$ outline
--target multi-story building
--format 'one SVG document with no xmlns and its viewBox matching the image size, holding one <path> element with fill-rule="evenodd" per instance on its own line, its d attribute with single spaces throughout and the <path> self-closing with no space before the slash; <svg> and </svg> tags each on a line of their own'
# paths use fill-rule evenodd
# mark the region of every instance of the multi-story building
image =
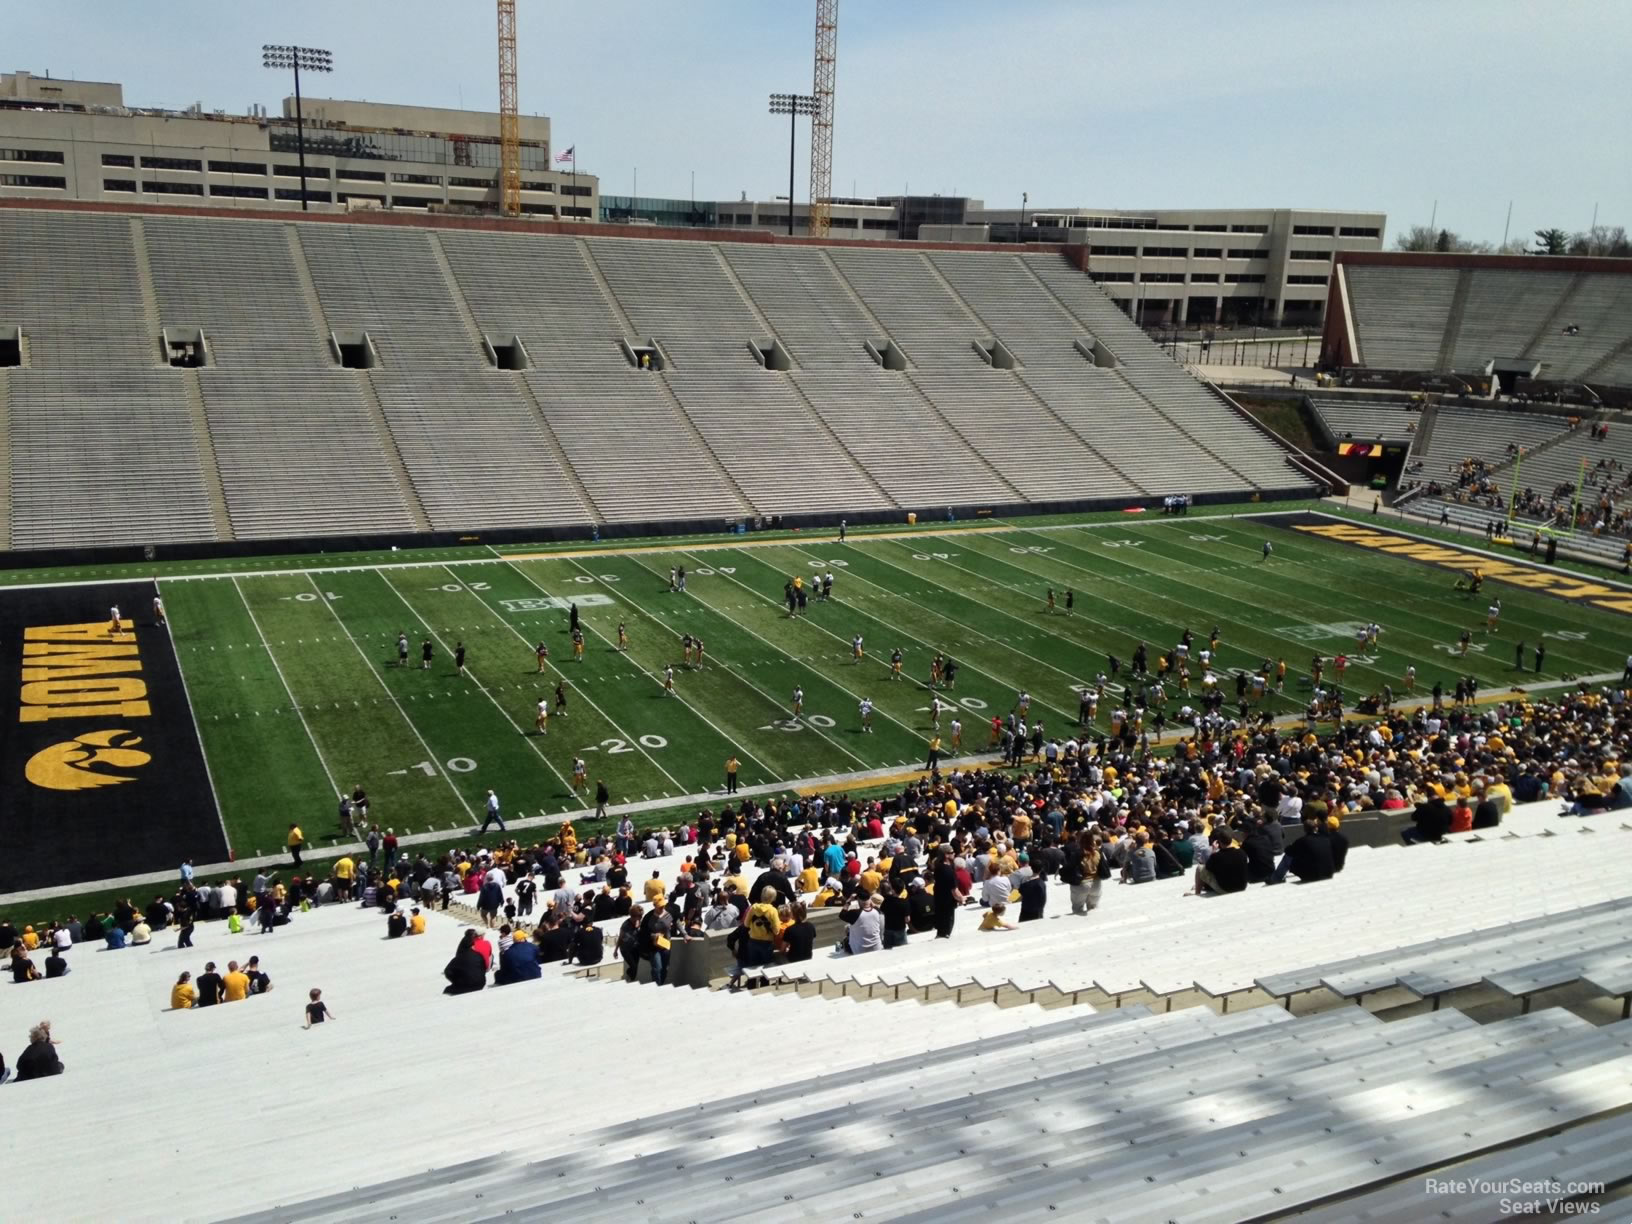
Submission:
<svg viewBox="0 0 1632 1224">
<path fill-rule="evenodd" d="M 1382 213 L 1275 209 L 1120 210 L 1075 208 L 993 209 L 971 206 L 961 224 L 922 225 L 916 237 L 1001 242 L 1020 241 L 1084 245 L 1087 269 L 1135 319 L 1147 325 L 1225 323 L 1257 323 L 1273 327 L 1318 326 L 1322 320 L 1336 252 L 1382 250 L 1387 217 Z"/>
<path fill-rule="evenodd" d="M 91 201 L 191 203 L 211 207 L 293 207 L 302 201 L 295 99 L 284 98 L 281 115 L 232 115 L 195 106 L 183 111 L 126 107 L 120 84 L 41 78 L 21 72 L 0 75 L 0 199 L 21 195 Z M 415 209 L 497 208 L 500 168 L 499 121 L 496 113 L 307 97 L 303 98 L 306 207 L 322 212 L 364 207 Z M 522 211 L 547 218 L 594 220 L 599 214 L 598 181 L 593 174 L 575 173 L 552 159 L 549 118 L 521 117 Z"/>
</svg>

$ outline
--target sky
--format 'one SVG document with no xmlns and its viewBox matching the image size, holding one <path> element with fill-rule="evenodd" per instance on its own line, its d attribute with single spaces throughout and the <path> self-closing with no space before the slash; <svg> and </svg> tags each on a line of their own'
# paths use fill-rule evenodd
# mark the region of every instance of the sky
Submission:
<svg viewBox="0 0 1632 1224">
<path fill-rule="evenodd" d="M 1389 237 L 1431 219 L 1472 239 L 1494 242 L 1552 225 L 1573 232 L 1598 222 L 1632 226 L 1631 0 L 1253 0 L 1252 4 L 1127 0 L 840 0 L 833 180 L 835 194 L 962 194 L 1001 206 L 1117 208 L 1303 207 L 1387 212 Z M 786 193 L 787 121 L 767 114 L 767 94 L 812 88 L 814 0 L 602 0 L 598 3 L 518 0 L 520 108 L 551 117 L 555 147 L 576 146 L 580 171 L 600 175 L 603 193 L 706 199 L 768 198 Z M 487 0 L 287 0 L 268 6 L 195 0 L 5 0 L 6 69 L 124 83 L 127 104 L 245 111 L 256 101 L 276 111 L 289 79 L 260 67 L 263 42 L 317 45 L 334 51 L 335 73 L 306 91 L 341 98 L 491 110 L 497 105 L 495 7 Z M 807 197 L 809 126 L 799 132 L 796 194 Z"/>
</svg>

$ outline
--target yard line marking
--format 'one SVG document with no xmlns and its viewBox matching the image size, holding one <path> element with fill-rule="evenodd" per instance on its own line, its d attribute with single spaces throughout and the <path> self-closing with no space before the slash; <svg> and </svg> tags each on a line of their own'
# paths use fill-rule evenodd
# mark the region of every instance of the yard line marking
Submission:
<svg viewBox="0 0 1632 1224">
<path fill-rule="evenodd" d="M 584 688 L 575 681 L 575 692 L 629 743 L 633 745 L 646 759 L 677 787 L 684 791 L 684 786 L 660 764 L 654 759 L 644 746 L 640 744 L 638 736 L 631 736 L 596 703 L 587 694 Z M 476 598 L 508 629 L 532 650 L 532 644 L 508 619 L 496 611 L 449 568 L 449 573 L 472 597 Z M 506 565 L 543 594 L 549 596 L 547 592 L 516 566 L 502 559 L 497 563 Z M 548 665 L 563 680 L 567 679 L 567 674 L 553 658 Z"/>
<path fill-rule="evenodd" d="M 783 606 L 780 600 L 768 595 L 763 595 L 743 582 L 734 575 L 727 575 L 721 574 L 732 582 L 746 590 L 762 602 L 767 602 L 779 608 Z M 881 708 L 875 703 L 874 709 L 876 713 L 882 714 L 885 718 L 899 726 L 915 738 L 922 738 L 922 733 L 916 728 L 910 726 Z M 842 643 L 848 648 L 851 644 L 848 640 L 812 620 L 800 618 L 815 627 L 820 629 L 836 640 Z M 836 680 L 829 680 L 833 685 L 853 697 L 857 696 L 854 692 Z M 873 656 L 867 656 L 869 662 L 873 662 L 888 669 L 889 665 L 887 661 Z M 775 645 L 766 639 L 760 638 L 765 641 L 775 649 Z M 813 657 L 807 657 L 807 661 L 814 661 Z M 747 632 L 754 633 L 749 628 Z M 755 633 L 756 637 L 761 636 Z M 689 552 L 685 555 L 690 556 Z"/>
<path fill-rule="evenodd" d="M 232 855 L 231 840 L 225 825 L 222 807 L 210 764 L 208 755 L 204 750 L 202 733 L 191 698 L 190 685 L 187 681 L 181 661 L 182 652 L 178 649 L 166 622 L 165 627 L 183 684 L 183 692 L 198 743 L 206 774 L 215 804 L 217 817 L 223 836 L 223 845 L 228 849 L 229 859 Z M 155 596 L 162 596 L 159 579 L 154 577 Z"/>
<path fill-rule="evenodd" d="M 737 739 L 728 734 L 687 700 L 676 687 L 673 691 L 681 703 L 711 728 L 735 751 L 739 750 Z M 514 563 L 507 560 L 506 564 L 525 579 L 542 594 L 548 596 L 550 592 Z M 763 762 L 744 749 L 740 749 L 742 755 L 760 767 L 767 777 L 774 777 L 778 771 L 768 769 Z M 630 659 L 641 676 L 650 679 L 662 689 L 662 681 L 655 673 L 644 671 L 634 660 Z M 613 645 L 610 639 L 593 626 L 589 625 L 590 631 L 608 645 Z M 683 791 L 683 785 L 665 770 L 661 770 L 665 776 Z M 574 565 L 585 573 L 590 572 L 574 560 Z M 650 756 L 642 746 L 641 751 L 651 760 Z M 638 746 L 638 737 L 634 741 Z M 596 585 L 601 585 L 598 579 Z"/>
<path fill-rule="evenodd" d="M 524 741 L 533 749 L 538 757 L 566 788 L 570 790 L 569 782 L 545 755 L 533 736 L 528 735 L 525 729 L 474 674 L 474 670 L 467 666 L 463 671 L 499 710 L 512 727 L 523 736 Z M 376 571 L 376 577 L 397 596 L 416 619 L 425 620 L 394 584 L 383 574 Z M 437 642 L 444 653 L 448 653 L 445 639 L 427 626 L 426 630 Z"/>
<path fill-rule="evenodd" d="M 426 753 L 428 759 L 436 761 L 437 757 L 395 696 L 374 664 L 343 622 L 313 578 L 308 574 L 308 580 L 318 596 L 317 602 L 328 610 L 380 686 L 386 693 Z M 437 770 L 470 818 L 474 819 L 474 810 L 444 770 Z"/>
<path fill-rule="evenodd" d="M 232 583 L 261 640 L 262 645 L 269 657 L 291 702 L 291 707 L 296 713 L 314 750 L 336 795 L 344 794 L 337 782 L 289 685 L 274 652 L 265 637 L 241 587 L 237 578 L 233 578 Z"/>
<path fill-rule="evenodd" d="M 773 708 L 780 714 L 786 708 L 784 703 L 747 679 L 734 669 L 722 662 L 721 665 L 732 674 L 739 677 L 742 681 L 772 704 Z M 812 724 L 808 724 L 812 730 L 816 731 L 819 737 L 836 747 L 848 757 L 865 768 L 869 766 L 867 761 L 851 751 L 841 743 L 827 735 L 822 729 Z M 761 642 L 775 649 L 774 645 L 769 642 L 751 629 L 737 621 L 726 618 L 731 621 L 732 627 L 739 627 Z M 655 577 L 662 577 L 659 573 L 638 560 L 630 559 L 638 566 Z M 856 695 L 843 687 L 835 685 L 854 699 Z M 724 615 L 716 610 L 715 615 Z M 705 608 L 710 606 L 703 602 Z M 718 660 L 722 656 L 715 656 Z"/>
</svg>

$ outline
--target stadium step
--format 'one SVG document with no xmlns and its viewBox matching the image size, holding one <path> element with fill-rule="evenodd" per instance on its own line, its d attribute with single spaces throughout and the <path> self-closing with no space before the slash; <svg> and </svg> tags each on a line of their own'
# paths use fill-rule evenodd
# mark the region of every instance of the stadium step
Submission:
<svg viewBox="0 0 1632 1224">
<path fill-rule="evenodd" d="M 616 295 L 585 241 L 577 239 L 575 245 L 582 260 L 599 290 L 608 308 L 612 313 L 627 340 L 633 342 L 641 335 Z"/>
<path fill-rule="evenodd" d="M 1255 486 L 1253 481 L 1211 447 L 1207 442 L 1166 411 L 1128 378 L 1125 366 L 1119 366 L 1111 372 L 1112 377 L 1118 379 L 1134 394 L 1144 401 L 1178 433 L 1188 439 L 1227 470 L 1243 482 L 1243 487 L 1251 488 Z M 1212 394 L 1218 394 L 1215 388 L 1207 387 Z"/>
<path fill-rule="evenodd" d="M 786 382 L 800 402 L 804 405 L 816 427 L 827 436 L 837 453 L 848 459 L 861 479 L 872 488 L 887 505 L 902 509 L 900 502 L 889 494 L 869 470 L 834 431 L 825 418 L 816 410 L 803 389 L 793 378 L 786 378 Z"/>
<path fill-rule="evenodd" d="M 739 484 L 700 431 L 685 409 L 667 381 L 666 375 L 659 373 L 654 380 L 654 385 L 660 388 L 663 396 L 681 427 L 690 435 L 695 446 L 714 468 L 719 479 L 739 501 L 743 513 L 751 516 L 758 513 Z"/>
<path fill-rule="evenodd" d="M 1077 438 L 1088 451 L 1101 463 L 1137 489 L 1142 487 L 1139 483 L 1119 468 L 1085 436 L 1071 425 L 1066 419 L 1058 414 L 1024 379 L 1019 377 L 1017 373 L 1010 371 L 1010 376 L 1021 389 L 1041 410 L 1045 415 L 1055 420 Z M 1148 494 L 1155 490 L 1145 489 Z"/>
<path fill-rule="evenodd" d="M 150 256 L 142 221 L 139 217 L 133 217 L 128 220 L 134 255 L 134 261 L 143 308 L 145 338 L 149 352 L 149 364 L 158 365 L 158 347 L 160 342 L 161 318 L 151 271 Z"/>
<path fill-rule="evenodd" d="M 1605 354 L 1602 358 L 1583 372 L 1579 381 L 1589 383 L 1595 380 L 1600 372 L 1609 368 L 1624 358 L 1632 354 L 1632 335 Z"/>
<path fill-rule="evenodd" d="M 990 461 L 979 446 L 966 435 L 928 392 L 919 385 L 910 369 L 900 375 L 922 400 L 926 410 L 939 420 L 945 429 L 962 441 L 972 457 L 990 476 L 1012 494 L 1017 503 L 1026 502 L 1026 498 Z"/>
<path fill-rule="evenodd" d="M 389 426 L 382 404 L 372 378 L 372 372 L 367 370 L 348 371 L 356 380 L 366 409 L 373 424 L 383 452 L 399 486 L 406 506 L 413 518 L 416 531 L 430 532 L 431 525 Z"/>
<path fill-rule="evenodd" d="M 870 307 L 861 297 L 825 248 L 820 248 L 819 254 L 833 278 L 847 296 L 854 307 L 865 316 L 874 330 L 874 335 L 881 341 L 890 338 L 890 333 Z M 911 367 L 911 355 L 903 353 L 909 370 Z"/>
<path fill-rule="evenodd" d="M 718 244 L 710 243 L 709 248 L 725 278 L 732 286 L 744 306 L 751 314 L 762 331 L 764 339 L 767 343 L 774 341 L 781 342 L 781 338 L 769 320 L 751 296 L 735 270 L 724 256 Z"/>
<path fill-rule="evenodd" d="M 9 382 L 5 371 L 0 368 L 0 545 L 10 546 L 11 495 L 10 472 L 11 468 L 10 449 L 10 423 Z"/>
<path fill-rule="evenodd" d="M 450 264 L 438 234 L 433 231 L 426 235 L 433 259 L 443 280 L 460 322 L 474 351 L 482 352 L 484 337 Z"/>
<path fill-rule="evenodd" d="M 1551 309 L 1542 320 L 1522 350 L 1520 356 L 1528 358 L 1547 336 L 1555 333 L 1559 326 L 1559 320 L 1571 305 L 1578 291 L 1588 281 L 1588 274 L 1584 272 L 1576 272 Z"/>
<path fill-rule="evenodd" d="M 1468 299 L 1472 286 L 1472 271 L 1465 269 L 1459 273 L 1444 332 L 1435 365 L 1436 371 L 1450 370 L 1460 333 Z"/>
<path fill-rule="evenodd" d="M 235 539 L 228 510 L 217 458 L 205 408 L 198 369 L 181 370 L 189 413 L 199 454 L 201 472 L 208 497 L 217 538 L 223 540 Z"/>
<path fill-rule="evenodd" d="M 938 266 L 923 253 L 919 253 L 918 258 L 946 294 L 955 301 L 968 317 L 971 324 L 987 344 L 1000 339 L 992 328 L 980 317 L 967 300 L 951 283 Z"/>
<path fill-rule="evenodd" d="M 320 336 L 329 337 L 332 331 L 314 283 L 298 228 L 292 224 L 285 228 L 285 234 L 301 295 L 314 326 Z"/>
<path fill-rule="evenodd" d="M 519 394 L 533 412 L 539 422 L 542 434 L 548 444 L 558 466 L 576 494 L 584 509 L 585 516 L 593 523 L 606 523 L 608 518 L 597 505 L 565 452 L 547 414 L 538 400 L 534 390 L 522 371 L 512 371 L 509 375 Z"/>
</svg>

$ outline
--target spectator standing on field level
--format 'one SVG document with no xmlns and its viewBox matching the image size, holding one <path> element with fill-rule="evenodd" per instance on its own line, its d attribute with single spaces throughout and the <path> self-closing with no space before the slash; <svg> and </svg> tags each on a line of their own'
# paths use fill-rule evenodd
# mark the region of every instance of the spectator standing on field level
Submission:
<svg viewBox="0 0 1632 1224">
<path fill-rule="evenodd" d="M 489 825 L 496 822 L 501 832 L 507 829 L 500 813 L 500 802 L 493 789 L 488 789 L 486 793 L 485 811 L 484 820 L 478 832 L 480 834 L 486 832 Z"/>
</svg>

